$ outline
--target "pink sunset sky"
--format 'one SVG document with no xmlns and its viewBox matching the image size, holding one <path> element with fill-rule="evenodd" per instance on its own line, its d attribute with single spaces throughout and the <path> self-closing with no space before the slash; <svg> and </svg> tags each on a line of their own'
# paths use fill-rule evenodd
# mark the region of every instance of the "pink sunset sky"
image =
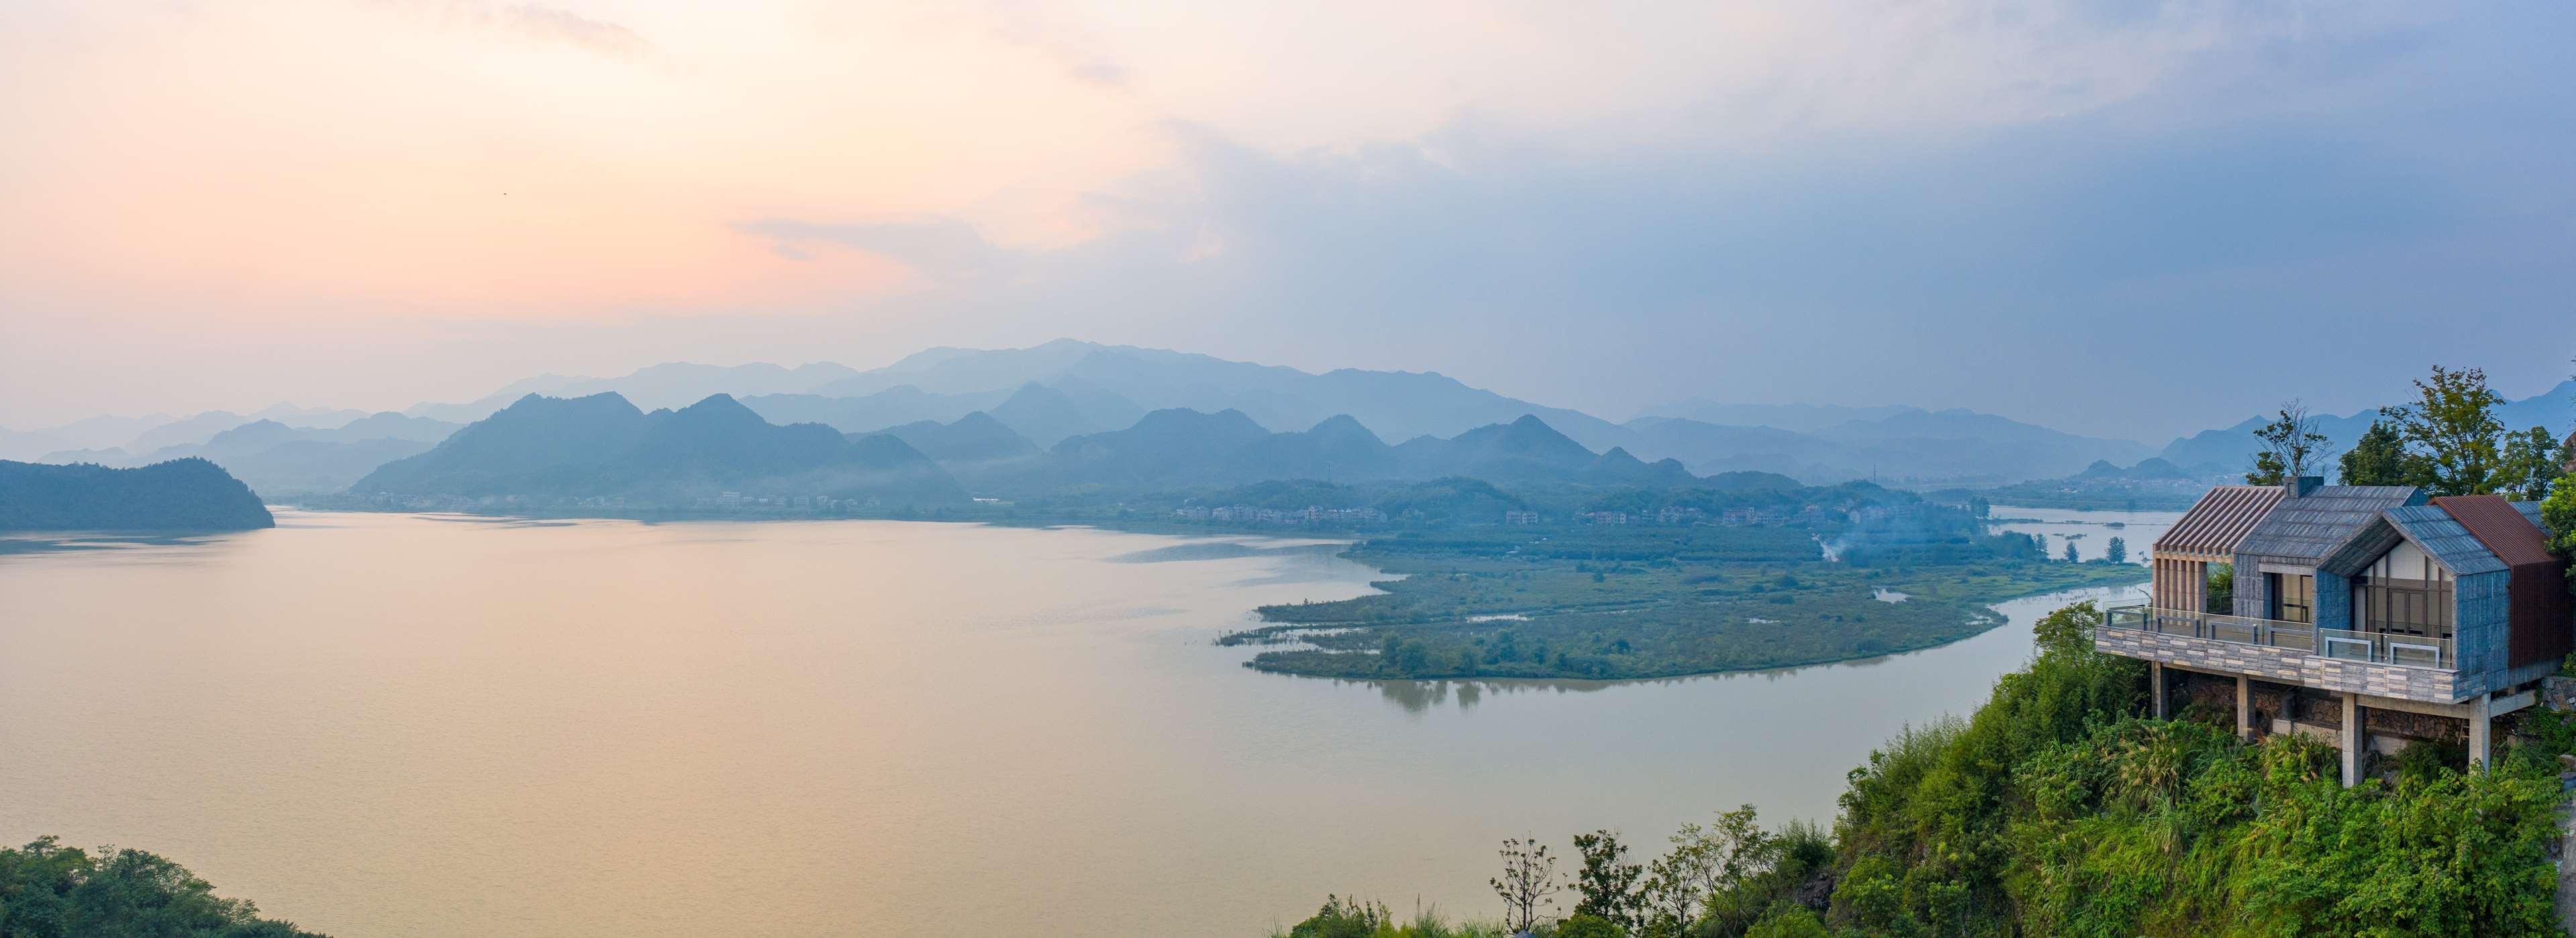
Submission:
<svg viewBox="0 0 2576 938">
<path fill-rule="evenodd" d="M 18 2 L 0 17 L 0 426 L 29 428 L 94 414 L 303 404 L 378 409 L 474 397 L 535 372 L 609 374 L 661 361 L 883 364 L 926 345 L 1022 346 L 1066 335 L 1298 366 L 1436 369 L 1485 387 L 1616 416 L 1679 397 L 1977 407 L 2051 422 L 2186 430 L 2293 392 L 2334 410 L 2377 403 L 2430 360 L 2487 367 L 2517 397 L 2562 378 L 2572 352 L 2569 67 L 2541 37 L 2568 35 L 2563 7 L 2472 15 L 2411 4 L 1782 3 L 933 3 Z M 2062 364 L 2135 357 L 2182 363 L 2113 379 Z M 2276 360 L 2326 321 L 2335 362 Z M 2138 397 L 2168 391 L 2179 414 L 2139 418 Z M 2028 379 L 2045 369 L 2064 389 L 2035 395 Z"/>
</svg>

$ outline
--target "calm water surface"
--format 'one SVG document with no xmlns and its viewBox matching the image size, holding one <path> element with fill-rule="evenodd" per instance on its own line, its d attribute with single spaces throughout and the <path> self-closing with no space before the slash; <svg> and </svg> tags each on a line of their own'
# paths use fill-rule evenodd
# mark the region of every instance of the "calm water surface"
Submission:
<svg viewBox="0 0 2576 938">
<path fill-rule="evenodd" d="M 1499 911 L 1484 882 L 1500 839 L 1612 827 L 1655 845 L 1677 825 L 1749 801 L 1770 819 L 1829 818 L 1845 772 L 1902 725 L 1969 709 L 2030 652 L 2026 624 L 2068 596 L 2007 604 L 2013 625 L 1940 649 L 1846 665 L 1668 681 L 1355 683 L 1254 674 L 1237 666 L 1249 652 L 1210 644 L 1261 603 L 1360 595 L 1373 571 L 1294 542 L 885 522 L 640 525 L 285 512 L 278 530 L 95 551 L 0 554 L 0 839 L 132 844 L 167 854 L 270 913 L 343 936 L 855 935 L 860 934 L 1252 935 L 1308 914 L 1328 891 L 1487 916 Z"/>
<path fill-rule="evenodd" d="M 2063 551 L 2069 537 L 2074 537 L 2082 558 L 2091 561 L 2103 557 L 2110 537 L 2125 538 L 2129 563 L 2147 564 L 2150 545 L 2182 517 L 2182 511 L 2085 511 L 2001 505 L 1991 505 L 1991 517 L 1999 521 L 1991 529 L 2038 535 L 2044 539 L 2053 558 Z M 2143 588 L 2126 591 L 2143 596 Z"/>
</svg>

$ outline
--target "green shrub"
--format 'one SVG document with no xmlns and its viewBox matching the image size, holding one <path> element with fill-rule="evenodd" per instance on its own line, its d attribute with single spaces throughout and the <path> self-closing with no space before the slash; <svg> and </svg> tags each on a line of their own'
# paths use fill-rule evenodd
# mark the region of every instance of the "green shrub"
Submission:
<svg viewBox="0 0 2576 938">
<path fill-rule="evenodd" d="M 1291 928 L 1288 938 L 1371 938 L 1391 924 L 1391 917 L 1385 905 L 1357 900 L 1343 900 L 1336 896 L 1328 896 L 1327 901 L 1315 915 Z"/>
<path fill-rule="evenodd" d="M 1829 938 L 1829 934 L 1822 920 L 1805 907 L 1783 901 L 1776 905 L 1745 934 L 1745 938 Z"/>
<path fill-rule="evenodd" d="M 1585 914 L 1573 916 L 1559 925 L 1555 933 L 1558 938 L 1626 938 L 1628 932 L 1619 925 L 1599 916 Z"/>
</svg>

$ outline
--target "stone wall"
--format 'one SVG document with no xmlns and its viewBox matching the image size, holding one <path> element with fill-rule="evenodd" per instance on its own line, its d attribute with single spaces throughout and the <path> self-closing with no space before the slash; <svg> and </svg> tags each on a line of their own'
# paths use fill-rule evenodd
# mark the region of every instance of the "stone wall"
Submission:
<svg viewBox="0 0 2576 938">
<path fill-rule="evenodd" d="M 2364 707 L 2364 729 L 2372 735 L 2401 736 L 2458 745 L 2466 743 L 2467 723 L 2465 718 L 2437 716 Z"/>
<path fill-rule="evenodd" d="M 2553 675 L 2542 679 L 2539 691 L 2539 705 L 2562 711 L 2576 710 L 2576 678 Z"/>
</svg>

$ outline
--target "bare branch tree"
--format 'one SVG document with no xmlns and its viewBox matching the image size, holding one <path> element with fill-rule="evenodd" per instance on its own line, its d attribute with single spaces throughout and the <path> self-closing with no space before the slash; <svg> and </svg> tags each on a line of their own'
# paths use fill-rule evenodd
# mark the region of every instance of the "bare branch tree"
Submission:
<svg viewBox="0 0 2576 938">
<path fill-rule="evenodd" d="M 1507 839 L 1500 852 L 1505 868 L 1502 876 L 1488 881 L 1506 904 L 1506 924 L 1515 934 L 1533 929 L 1541 911 L 1552 907 L 1554 895 L 1561 890 L 1554 873 L 1555 860 L 1546 847 L 1533 839 Z"/>
</svg>

